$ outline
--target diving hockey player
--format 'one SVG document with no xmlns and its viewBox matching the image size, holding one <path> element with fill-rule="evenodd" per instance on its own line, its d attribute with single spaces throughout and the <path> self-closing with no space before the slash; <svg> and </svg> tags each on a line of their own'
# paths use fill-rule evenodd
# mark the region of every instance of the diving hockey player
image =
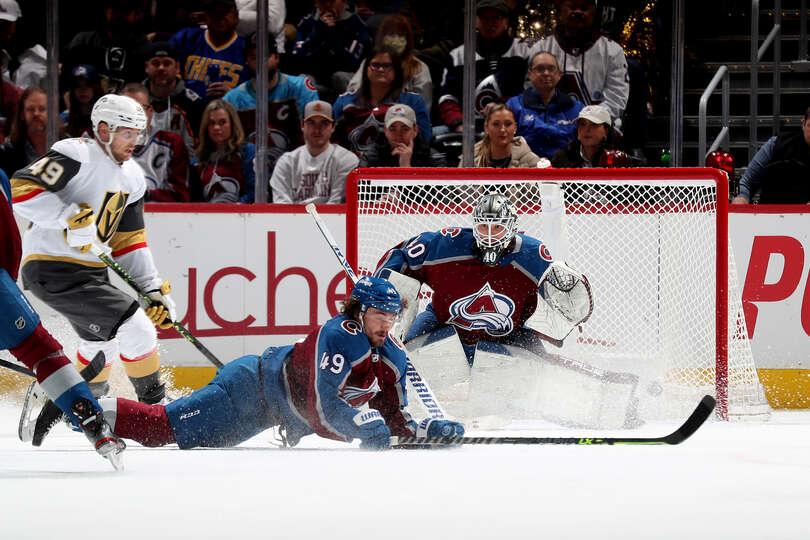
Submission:
<svg viewBox="0 0 810 540">
<path fill-rule="evenodd" d="M 0 348 L 9 350 L 17 359 L 31 370 L 44 391 L 68 417 L 74 426 L 79 426 L 94 446 L 97 452 L 115 463 L 120 458 L 116 457 L 125 447 L 124 443 L 113 434 L 101 413 L 101 408 L 92 394 L 88 386 L 65 355 L 59 342 L 43 327 L 38 316 L 16 284 L 21 252 L 21 240 L 12 209 L 11 185 L 6 174 L 0 171 L 0 220 L 3 232 L 3 248 L 0 253 Z"/>
<path fill-rule="evenodd" d="M 403 242 L 386 253 L 378 264 L 375 275 L 390 280 L 410 304 L 403 317 L 404 342 L 450 324 L 457 332 L 469 364 L 473 365 L 476 346 L 480 340 L 518 346 L 539 354 L 543 354 L 542 338 L 558 342 L 576 326 L 586 321 L 592 310 L 592 299 L 587 279 L 561 262 L 555 262 L 546 246 L 539 240 L 517 232 L 517 215 L 514 202 L 500 193 L 488 193 L 480 198 L 473 211 L 473 228 L 445 228 L 436 232 L 426 232 Z M 433 289 L 433 297 L 426 310 L 416 316 L 418 291 L 423 282 Z M 545 309 L 544 319 L 548 319 L 556 332 L 524 326 L 539 308 Z"/>
<path fill-rule="evenodd" d="M 119 354 L 139 400 L 148 403 L 157 403 L 166 398 L 164 384 L 160 381 L 156 331 L 153 324 L 167 329 L 175 315 L 175 305 L 169 293 L 169 282 L 160 279 L 147 243 L 144 227 L 143 206 L 146 186 L 142 170 L 130 157 L 146 125 L 146 116 L 141 106 L 128 96 L 105 95 L 95 103 L 91 115 L 95 139 L 73 138 L 56 142 L 47 153 L 27 167 L 16 172 L 12 179 L 14 207 L 18 214 L 32 222 L 23 239 L 22 277 L 24 286 L 40 299 L 68 319 L 80 338 L 77 367 L 82 370 L 99 351 L 105 354 L 107 366 L 89 385 L 97 397 L 107 392 L 111 361 Z M 118 261 L 157 304 L 143 312 L 135 300 L 111 284 L 105 264 L 89 251 L 94 242 Z"/>
<path fill-rule="evenodd" d="M 268 348 L 263 354 L 242 356 L 226 364 L 206 387 L 166 405 L 148 405 L 121 398 L 102 399 L 106 417 L 117 435 L 134 440 L 146 446 L 159 446 L 176 442 L 180 448 L 234 446 L 273 426 L 281 426 L 285 443 L 293 447 L 303 436 L 315 433 L 321 437 L 348 442 L 355 438 L 361 439 L 361 448 L 384 449 L 390 447 L 390 436 L 462 437 L 465 429 L 459 422 L 428 418 L 417 424 L 406 410 L 407 402 L 405 385 L 406 353 L 388 334 L 402 308 L 400 296 L 387 280 L 364 276 L 355 285 L 341 312 L 295 345 Z"/>
</svg>

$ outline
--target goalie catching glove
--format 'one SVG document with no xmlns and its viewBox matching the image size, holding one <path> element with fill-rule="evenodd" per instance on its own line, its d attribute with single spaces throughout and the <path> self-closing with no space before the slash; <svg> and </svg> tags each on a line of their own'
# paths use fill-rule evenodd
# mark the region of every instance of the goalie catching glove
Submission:
<svg viewBox="0 0 810 540">
<path fill-rule="evenodd" d="M 171 288 L 168 279 L 157 288 L 147 290 L 145 294 L 151 301 L 148 305 L 144 305 L 145 313 L 154 325 L 161 329 L 167 329 L 172 327 L 176 316 L 176 306 L 170 294 Z M 141 303 L 146 304 L 142 299 Z M 156 280 L 158 284 L 160 280 Z"/>
<path fill-rule="evenodd" d="M 90 250 L 96 236 L 95 215 L 92 209 L 89 205 L 83 203 L 79 205 L 72 204 L 62 213 L 61 217 L 65 224 L 65 240 L 67 244 L 78 249 L 83 253 L 85 253 Z"/>
</svg>

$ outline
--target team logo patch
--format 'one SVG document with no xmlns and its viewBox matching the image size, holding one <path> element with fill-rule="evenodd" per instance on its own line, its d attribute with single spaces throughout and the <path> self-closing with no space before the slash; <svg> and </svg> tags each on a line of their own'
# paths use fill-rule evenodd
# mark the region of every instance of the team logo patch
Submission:
<svg viewBox="0 0 810 540">
<path fill-rule="evenodd" d="M 355 321 L 350 320 L 346 320 L 341 323 L 341 327 L 348 333 L 352 335 L 357 335 L 361 333 L 361 328 L 359 324 Z"/>
<path fill-rule="evenodd" d="M 445 228 L 441 229 L 440 233 L 444 236 L 448 236 L 452 238 L 454 238 L 460 234 L 462 229 L 453 227 L 454 228 Z"/>
<path fill-rule="evenodd" d="M 110 239 L 116 231 L 121 219 L 129 197 L 129 193 L 108 191 L 105 194 L 98 213 L 98 217 L 96 221 L 98 238 L 105 244 Z"/>
<path fill-rule="evenodd" d="M 19 317 L 15 322 L 15 327 L 19 330 L 20 330 L 24 329 L 26 325 L 26 321 L 23 317 Z"/>
<path fill-rule="evenodd" d="M 313 82 L 312 82 L 310 78 L 306 77 L 305 76 L 304 82 L 305 86 L 310 90 L 313 91 L 317 91 L 317 89 Z"/>
<path fill-rule="evenodd" d="M 548 249 L 545 244 L 541 244 L 539 248 L 539 254 L 542 259 L 546 261 L 551 262 L 553 260 L 549 250 Z"/>
<path fill-rule="evenodd" d="M 451 304 L 449 309 L 451 316 L 447 323 L 467 331 L 483 330 L 489 335 L 497 337 L 505 335 L 511 332 L 513 328 L 513 322 L 511 317 L 515 311 L 515 302 L 505 295 L 496 293 L 487 282 L 479 291 L 471 295 L 458 299 Z"/>
</svg>

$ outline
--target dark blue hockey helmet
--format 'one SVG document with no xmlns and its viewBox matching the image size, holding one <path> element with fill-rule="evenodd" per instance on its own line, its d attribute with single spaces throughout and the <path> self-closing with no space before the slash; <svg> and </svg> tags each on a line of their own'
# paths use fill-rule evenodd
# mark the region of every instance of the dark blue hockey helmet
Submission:
<svg viewBox="0 0 810 540">
<path fill-rule="evenodd" d="M 365 312 L 370 306 L 383 311 L 397 314 L 401 311 L 402 303 L 400 296 L 395 287 L 388 281 L 381 278 L 369 276 L 363 276 L 355 285 L 350 296 L 361 303 L 361 312 Z"/>
</svg>

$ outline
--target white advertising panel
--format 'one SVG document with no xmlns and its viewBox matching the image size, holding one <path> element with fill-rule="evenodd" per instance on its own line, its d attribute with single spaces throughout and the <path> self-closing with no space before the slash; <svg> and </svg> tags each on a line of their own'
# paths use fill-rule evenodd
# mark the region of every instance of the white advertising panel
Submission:
<svg viewBox="0 0 810 540">
<path fill-rule="evenodd" d="M 810 268 L 810 213 L 797 213 L 803 207 L 781 208 L 780 213 L 739 213 L 732 211 L 729 216 L 729 231 L 735 256 L 744 309 L 755 362 L 759 369 L 810 369 L 810 284 L 808 280 Z"/>
</svg>

